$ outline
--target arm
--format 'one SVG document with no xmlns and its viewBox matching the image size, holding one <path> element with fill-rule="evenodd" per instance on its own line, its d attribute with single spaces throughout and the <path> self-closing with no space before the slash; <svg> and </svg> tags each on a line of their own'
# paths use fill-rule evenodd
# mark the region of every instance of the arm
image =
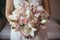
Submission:
<svg viewBox="0 0 60 40">
<path fill-rule="evenodd" d="M 6 9 L 5 14 L 8 21 L 10 22 L 9 17 L 8 19 L 9 14 L 10 16 L 13 9 L 13 0 L 6 0 Z"/>
</svg>

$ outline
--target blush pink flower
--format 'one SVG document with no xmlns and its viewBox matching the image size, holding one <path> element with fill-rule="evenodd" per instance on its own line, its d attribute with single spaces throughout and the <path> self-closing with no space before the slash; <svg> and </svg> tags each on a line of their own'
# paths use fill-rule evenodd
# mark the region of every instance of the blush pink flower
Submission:
<svg viewBox="0 0 60 40">
<path fill-rule="evenodd" d="M 19 20 L 19 24 L 27 24 L 28 23 L 28 19 L 26 18 L 21 19 Z"/>
<path fill-rule="evenodd" d="M 24 22 L 22 23 L 27 24 L 28 23 L 28 19 L 26 18 L 25 18 L 21 20 Z"/>
</svg>

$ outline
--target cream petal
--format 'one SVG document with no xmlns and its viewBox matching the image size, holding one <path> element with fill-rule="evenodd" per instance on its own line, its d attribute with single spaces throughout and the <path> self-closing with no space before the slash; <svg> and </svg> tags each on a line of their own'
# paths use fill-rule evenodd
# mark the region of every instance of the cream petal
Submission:
<svg viewBox="0 0 60 40">
<path fill-rule="evenodd" d="M 37 10 L 44 10 L 43 6 L 39 6 L 38 5 Z"/>
<path fill-rule="evenodd" d="M 48 21 L 44 19 L 40 22 L 43 24 L 47 22 Z"/>
<path fill-rule="evenodd" d="M 34 31 L 31 31 L 30 34 L 33 38 L 34 36 Z"/>
</svg>

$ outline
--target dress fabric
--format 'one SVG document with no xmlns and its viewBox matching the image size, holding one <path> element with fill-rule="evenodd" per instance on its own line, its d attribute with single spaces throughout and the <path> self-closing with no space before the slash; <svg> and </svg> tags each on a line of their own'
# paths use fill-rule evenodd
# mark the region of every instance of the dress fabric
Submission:
<svg viewBox="0 0 60 40">
<path fill-rule="evenodd" d="M 31 39 L 28 39 L 26 38 L 22 35 L 21 34 L 19 31 L 17 33 L 14 28 L 13 30 L 11 26 L 11 31 L 10 40 L 40 40 L 40 39 L 42 35 L 40 37 L 40 32 L 35 38 Z M 24 2 L 26 0 L 13 0 L 14 6 L 16 9 L 19 5 L 19 4 Z M 36 0 L 37 1 L 34 0 L 35 2 L 34 3 L 38 1 Z M 33 2 L 33 1 L 32 0 L 32 2 Z"/>
</svg>

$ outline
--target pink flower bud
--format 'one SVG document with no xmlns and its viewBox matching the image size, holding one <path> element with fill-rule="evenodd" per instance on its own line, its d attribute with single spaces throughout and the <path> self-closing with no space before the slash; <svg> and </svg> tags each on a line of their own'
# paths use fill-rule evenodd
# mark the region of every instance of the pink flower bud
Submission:
<svg viewBox="0 0 60 40">
<path fill-rule="evenodd" d="M 28 23 L 28 19 L 26 17 L 24 20 L 23 18 L 23 23 L 26 24 Z"/>
</svg>

